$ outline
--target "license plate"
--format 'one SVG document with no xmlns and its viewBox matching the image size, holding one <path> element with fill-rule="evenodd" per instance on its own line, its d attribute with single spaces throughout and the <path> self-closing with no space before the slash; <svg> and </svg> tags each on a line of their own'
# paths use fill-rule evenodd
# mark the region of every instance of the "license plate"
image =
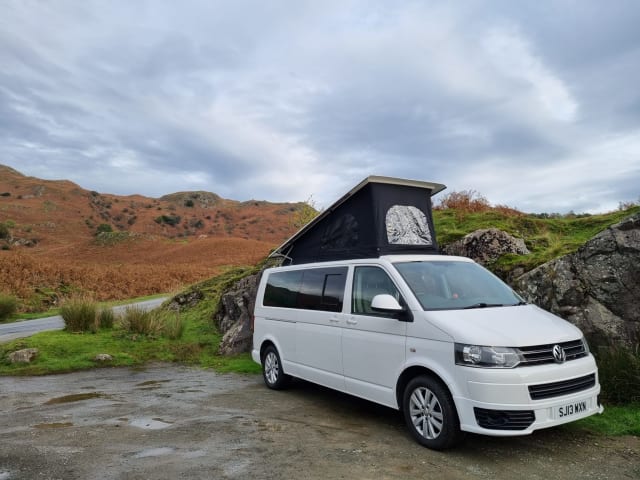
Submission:
<svg viewBox="0 0 640 480">
<path fill-rule="evenodd" d="M 554 408 L 555 414 L 555 419 L 565 419 L 565 418 L 581 414 L 587 412 L 589 408 L 589 399 L 585 400 L 581 400 L 570 403 Z"/>
</svg>

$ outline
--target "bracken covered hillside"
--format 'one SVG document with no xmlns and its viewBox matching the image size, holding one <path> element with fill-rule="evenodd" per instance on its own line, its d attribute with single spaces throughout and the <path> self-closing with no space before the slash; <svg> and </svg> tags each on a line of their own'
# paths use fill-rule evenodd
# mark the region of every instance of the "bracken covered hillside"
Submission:
<svg viewBox="0 0 640 480">
<path fill-rule="evenodd" d="M 254 264 L 295 231 L 292 220 L 304 204 L 279 204 L 260 201 L 241 202 L 224 199 L 211 192 L 179 192 L 156 199 L 138 195 L 121 196 L 86 190 L 68 180 L 51 181 L 25 176 L 13 169 L 0 165 L 0 291 L 19 296 L 24 310 L 37 309 L 57 302 L 60 297 L 76 292 L 89 293 L 101 300 L 123 298 L 168 291 L 219 273 L 224 266 Z"/>
</svg>

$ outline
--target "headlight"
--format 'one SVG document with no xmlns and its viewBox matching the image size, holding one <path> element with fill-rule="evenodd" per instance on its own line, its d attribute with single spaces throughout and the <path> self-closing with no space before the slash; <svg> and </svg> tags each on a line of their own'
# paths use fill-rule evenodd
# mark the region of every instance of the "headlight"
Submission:
<svg viewBox="0 0 640 480">
<path fill-rule="evenodd" d="M 524 358 L 517 349 L 508 347 L 499 347 L 470 345 L 455 343 L 455 360 L 457 365 L 490 368 L 512 368 L 518 365 Z"/>
</svg>

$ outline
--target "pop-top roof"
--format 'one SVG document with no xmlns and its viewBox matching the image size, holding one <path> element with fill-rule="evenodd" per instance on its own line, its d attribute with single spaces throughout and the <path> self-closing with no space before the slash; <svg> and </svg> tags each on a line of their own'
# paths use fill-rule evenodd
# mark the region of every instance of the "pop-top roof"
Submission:
<svg viewBox="0 0 640 480">
<path fill-rule="evenodd" d="M 414 254 L 438 252 L 431 210 L 431 196 L 445 189 L 445 185 L 436 183 L 379 176 L 369 176 L 301 229 L 273 252 L 270 257 L 283 257 L 292 264 L 355 258 L 371 258 L 384 254 L 403 253 Z"/>
</svg>

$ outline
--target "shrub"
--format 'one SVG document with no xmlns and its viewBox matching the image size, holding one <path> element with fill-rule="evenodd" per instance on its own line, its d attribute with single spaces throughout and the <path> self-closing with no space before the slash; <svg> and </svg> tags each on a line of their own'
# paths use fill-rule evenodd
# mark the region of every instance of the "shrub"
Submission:
<svg viewBox="0 0 640 480">
<path fill-rule="evenodd" d="M 4 223 L 0 223 L 0 239 L 9 239 L 10 237 L 10 231 L 8 226 Z"/>
<path fill-rule="evenodd" d="M 167 312 L 164 316 L 163 329 L 163 336 L 168 338 L 174 340 L 181 338 L 184 332 L 185 326 L 184 322 L 181 316 L 177 313 L 171 314 Z"/>
<path fill-rule="evenodd" d="M 601 395 L 605 401 L 616 404 L 627 404 L 635 402 L 640 402 L 640 344 L 633 350 L 618 347 L 602 348 L 593 353 L 596 355 L 599 373 L 599 379 L 602 389 Z"/>
<path fill-rule="evenodd" d="M 483 212 L 491 209 L 491 206 L 487 199 L 475 190 L 463 190 L 449 193 L 441 197 L 439 204 L 434 208 L 441 209 L 454 209 L 462 212 L 471 213 Z"/>
<path fill-rule="evenodd" d="M 162 215 L 160 216 L 155 218 L 154 221 L 159 224 L 167 224 L 173 226 L 174 226 L 180 223 L 181 217 L 177 215 Z"/>
<path fill-rule="evenodd" d="M 155 337 L 163 336 L 170 339 L 178 339 L 184 334 L 185 325 L 182 319 L 178 313 L 165 312 L 159 309 L 149 310 L 145 310 L 138 306 L 132 306 L 126 308 L 123 314 L 118 321 L 118 326 L 122 329 L 130 333 L 150 336 Z"/>
<path fill-rule="evenodd" d="M 60 313 L 65 323 L 65 330 L 72 332 L 90 332 L 95 333 L 98 327 L 97 318 L 97 304 L 91 300 L 82 297 L 67 299 L 62 305 L 60 309 Z"/>
<path fill-rule="evenodd" d="M 97 227 L 96 232 L 97 235 L 101 233 L 109 233 L 113 232 L 112 226 L 110 224 L 102 223 Z"/>
<path fill-rule="evenodd" d="M 17 299 L 13 296 L 10 295 L 0 294 L 0 322 L 4 321 L 10 318 L 17 310 Z"/>
<path fill-rule="evenodd" d="M 193 200 L 189 199 L 187 200 L 186 200 L 184 204 L 186 208 L 187 207 L 194 207 L 194 203 Z"/>
<path fill-rule="evenodd" d="M 115 320 L 115 314 L 111 308 L 103 308 L 98 312 L 97 321 L 98 325 L 100 329 L 109 329 L 113 328 Z"/>
<path fill-rule="evenodd" d="M 160 311 L 156 309 L 147 311 L 138 306 L 131 306 L 126 308 L 118 323 L 119 327 L 128 332 L 136 334 L 141 334 L 151 336 L 159 336 L 162 331 L 163 321 Z"/>
</svg>

